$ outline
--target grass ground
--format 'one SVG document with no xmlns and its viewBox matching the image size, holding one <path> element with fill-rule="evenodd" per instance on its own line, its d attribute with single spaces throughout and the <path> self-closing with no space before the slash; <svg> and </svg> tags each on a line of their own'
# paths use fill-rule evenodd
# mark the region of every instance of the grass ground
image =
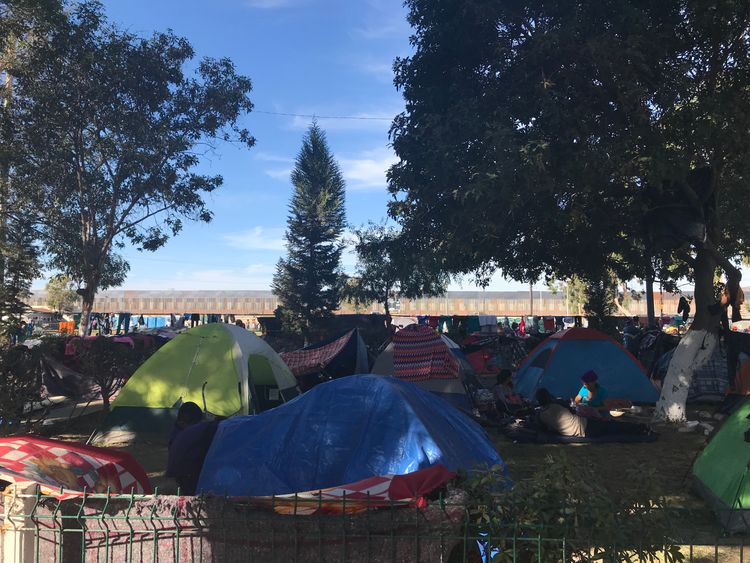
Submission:
<svg viewBox="0 0 750 563">
<path fill-rule="evenodd" d="M 489 436 L 507 464 L 513 481 L 527 479 L 552 459 L 564 452 L 572 464 L 593 467 L 613 496 L 629 487 L 627 476 L 631 470 L 652 470 L 659 489 L 672 506 L 688 509 L 685 524 L 696 531 L 696 539 L 713 542 L 713 538 L 721 535 L 720 528 L 702 500 L 691 491 L 690 469 L 695 458 L 709 438 L 700 430 L 681 432 L 671 425 L 656 425 L 655 430 L 660 433 L 658 441 L 650 443 L 618 444 L 546 445 L 512 443 L 495 428 L 488 429 Z M 177 492 L 174 482 L 164 476 L 167 455 L 166 446 L 148 443 L 114 446 L 133 455 L 145 469 L 154 487 L 167 494 Z M 73 420 L 42 427 L 45 435 L 73 441 L 85 441 L 101 419 L 101 413 L 94 413 Z M 698 413 L 712 410 L 706 407 L 690 409 L 690 419 L 699 418 Z M 715 420 L 710 420 L 716 428 L 721 424 Z"/>
</svg>

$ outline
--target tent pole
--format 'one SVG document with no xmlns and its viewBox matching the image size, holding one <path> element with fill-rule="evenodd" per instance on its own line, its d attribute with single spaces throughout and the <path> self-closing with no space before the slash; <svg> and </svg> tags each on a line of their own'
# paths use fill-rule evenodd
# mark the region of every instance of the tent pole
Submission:
<svg viewBox="0 0 750 563">
<path fill-rule="evenodd" d="M 748 523 L 745 517 L 742 513 L 742 503 L 740 497 L 742 487 L 746 479 L 748 472 L 750 468 L 750 458 L 745 467 L 742 478 L 741 478 L 736 491 L 735 497 L 730 507 L 727 521 L 727 525 L 725 525 L 725 531 L 728 531 L 728 524 L 730 523 L 731 517 L 736 505 L 739 505 L 738 508 L 741 518 L 747 527 Z"/>
</svg>

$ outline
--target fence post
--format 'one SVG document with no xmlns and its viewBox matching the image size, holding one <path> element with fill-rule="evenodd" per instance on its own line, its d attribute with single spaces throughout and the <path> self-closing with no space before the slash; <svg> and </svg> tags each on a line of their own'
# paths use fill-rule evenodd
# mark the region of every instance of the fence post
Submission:
<svg viewBox="0 0 750 563">
<path fill-rule="evenodd" d="M 3 502 L 4 506 L 2 527 L 0 529 L 0 561 L 7 563 L 19 561 L 34 561 L 35 531 L 36 527 L 31 518 L 36 502 L 35 485 L 28 485 L 22 488 L 14 484 L 10 491 L 3 494 Z"/>
</svg>

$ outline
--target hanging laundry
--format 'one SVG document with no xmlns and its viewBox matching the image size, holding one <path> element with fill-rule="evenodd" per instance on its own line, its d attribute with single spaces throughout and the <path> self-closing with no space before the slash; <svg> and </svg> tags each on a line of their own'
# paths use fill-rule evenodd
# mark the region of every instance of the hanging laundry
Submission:
<svg viewBox="0 0 750 563">
<path fill-rule="evenodd" d="M 438 324 L 438 331 L 442 333 L 450 333 L 453 329 L 453 318 L 450 316 L 440 316 Z"/>
<path fill-rule="evenodd" d="M 467 333 L 470 334 L 476 332 L 481 332 L 481 326 L 479 321 L 479 317 L 475 315 L 472 316 L 468 316 L 466 320 L 467 322 Z"/>
</svg>

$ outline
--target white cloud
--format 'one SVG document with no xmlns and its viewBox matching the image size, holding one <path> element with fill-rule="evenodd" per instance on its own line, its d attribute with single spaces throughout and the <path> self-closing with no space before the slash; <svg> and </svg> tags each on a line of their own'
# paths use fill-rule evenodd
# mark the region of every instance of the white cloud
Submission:
<svg viewBox="0 0 750 563">
<path fill-rule="evenodd" d="M 342 158 L 338 159 L 343 174 L 349 188 L 355 190 L 362 190 L 378 188 L 383 188 L 387 185 L 386 174 L 389 167 L 399 161 L 391 149 L 375 149 L 362 152 L 351 158 Z"/>
<path fill-rule="evenodd" d="M 261 161 L 270 162 L 288 163 L 290 164 L 294 162 L 293 158 L 287 156 L 279 155 L 274 154 L 265 152 L 258 152 L 253 155 L 253 159 Z"/>
<path fill-rule="evenodd" d="M 392 82 L 394 77 L 393 68 L 392 63 L 379 61 L 369 60 L 370 61 L 360 62 L 355 66 L 363 73 L 371 75 L 384 82 Z"/>
<path fill-rule="evenodd" d="M 317 116 L 320 126 L 327 131 L 356 131 L 363 130 L 387 132 L 395 116 L 403 110 L 399 109 L 391 111 L 357 112 L 353 113 L 345 111 L 314 109 L 316 110 L 303 110 L 292 112 L 299 115 L 291 117 L 287 127 L 293 130 L 307 130 L 313 121 L 313 116 Z"/>
<path fill-rule="evenodd" d="M 392 39 L 398 37 L 406 39 L 411 33 L 411 28 L 407 20 L 406 8 L 402 5 L 398 9 L 391 0 L 367 0 L 367 9 L 362 12 L 366 23 L 353 29 L 351 33 L 353 36 L 368 40 Z"/>
<path fill-rule="evenodd" d="M 285 249 L 284 228 L 270 228 L 257 226 L 249 230 L 236 233 L 223 234 L 223 238 L 230 247 L 245 250 L 265 250 L 280 251 Z"/>
<path fill-rule="evenodd" d="M 265 170 L 264 173 L 268 176 L 274 179 L 279 180 L 289 180 L 292 171 L 291 168 L 286 168 L 282 169 L 275 169 Z"/>
<path fill-rule="evenodd" d="M 252 264 L 245 267 L 235 268 L 222 268 L 179 272 L 177 276 L 165 283 L 170 289 L 181 290 L 200 289 L 207 290 L 253 289 L 262 290 L 268 290 L 271 286 L 273 275 L 275 271 L 275 266 L 270 264 Z"/>
<path fill-rule="evenodd" d="M 277 9 L 286 7 L 292 4 L 292 0 L 245 0 L 244 5 L 250 8 L 261 9 Z"/>
</svg>

